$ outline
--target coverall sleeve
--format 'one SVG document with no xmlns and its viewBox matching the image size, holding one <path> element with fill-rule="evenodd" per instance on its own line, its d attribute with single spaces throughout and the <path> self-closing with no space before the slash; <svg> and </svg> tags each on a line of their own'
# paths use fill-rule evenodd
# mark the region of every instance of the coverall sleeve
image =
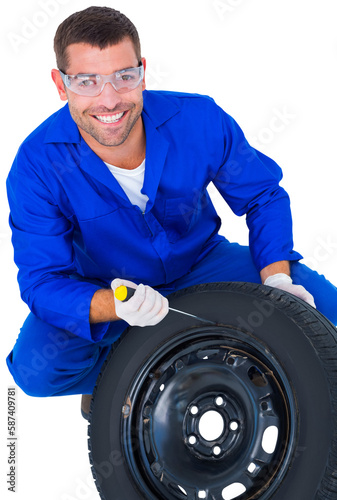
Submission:
<svg viewBox="0 0 337 500">
<path fill-rule="evenodd" d="M 249 229 L 249 244 L 253 260 L 259 272 L 269 264 L 283 260 L 294 261 L 303 257 L 293 249 L 292 220 L 289 197 L 287 193 L 279 184 L 282 178 L 282 170 L 274 161 L 249 145 L 241 129 L 235 120 L 221 110 L 222 118 L 222 128 L 225 139 L 225 144 L 223 160 L 221 167 L 217 172 L 213 182 L 234 213 L 239 216 L 246 215 L 246 222 Z"/>
<path fill-rule="evenodd" d="M 24 167 L 28 161 L 24 154 L 19 151 L 7 180 L 7 188 L 10 211 L 9 223 L 12 230 L 12 240 L 14 248 L 14 259 L 18 269 L 18 280 L 22 298 L 34 314 L 44 321 L 93 342 L 102 338 L 110 323 L 89 324 L 89 313 L 92 296 L 101 287 L 94 284 L 71 279 L 70 275 L 75 272 L 73 249 L 72 245 L 73 229 L 72 225 L 69 221 L 60 211 L 47 187 L 32 170 Z"/>
</svg>

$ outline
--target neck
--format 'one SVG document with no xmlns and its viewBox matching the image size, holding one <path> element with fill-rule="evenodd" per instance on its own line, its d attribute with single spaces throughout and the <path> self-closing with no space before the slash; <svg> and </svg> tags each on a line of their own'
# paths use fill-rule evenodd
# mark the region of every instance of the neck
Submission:
<svg viewBox="0 0 337 500">
<path fill-rule="evenodd" d="M 94 153 L 98 156 L 105 162 L 120 168 L 131 170 L 136 168 L 145 160 L 146 140 L 145 131 L 142 119 L 140 118 L 134 126 L 126 140 L 118 146 L 104 146 L 83 130 L 79 129 L 82 136 Z"/>
</svg>

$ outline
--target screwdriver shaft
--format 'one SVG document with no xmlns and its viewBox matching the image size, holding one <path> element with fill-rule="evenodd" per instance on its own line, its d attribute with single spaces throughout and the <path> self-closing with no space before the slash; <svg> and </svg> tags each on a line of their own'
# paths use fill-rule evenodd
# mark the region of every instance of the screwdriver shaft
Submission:
<svg viewBox="0 0 337 500">
<path fill-rule="evenodd" d="M 169 310 L 185 315 L 192 317 L 202 322 L 211 324 L 216 325 L 216 323 L 210 320 L 205 319 L 190 313 L 169 307 Z"/>
<path fill-rule="evenodd" d="M 135 289 L 122 285 L 115 290 L 115 297 L 119 300 L 124 301 L 128 300 L 132 297 L 135 292 Z M 216 325 L 216 323 L 210 320 L 205 319 L 190 313 L 169 307 L 169 310 L 191 317 L 192 317 L 204 323 L 213 324 L 211 325 Z"/>
</svg>

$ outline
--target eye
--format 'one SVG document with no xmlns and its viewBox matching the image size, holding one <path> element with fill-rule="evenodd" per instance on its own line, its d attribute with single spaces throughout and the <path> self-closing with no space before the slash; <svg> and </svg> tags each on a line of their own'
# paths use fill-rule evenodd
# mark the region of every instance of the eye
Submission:
<svg viewBox="0 0 337 500">
<path fill-rule="evenodd" d="M 135 80 L 136 76 L 135 72 L 132 68 L 131 70 L 126 70 L 122 72 L 117 72 L 116 75 L 117 80 L 126 81 L 128 81 Z"/>
<path fill-rule="evenodd" d="M 95 85 L 95 81 L 94 81 L 90 79 L 85 79 L 87 80 L 78 81 L 78 86 L 83 87 L 88 87 L 94 85 Z"/>
<path fill-rule="evenodd" d="M 122 80 L 124 81 L 128 81 L 134 78 L 133 77 L 132 75 L 124 74 L 126 75 L 122 75 Z"/>
<path fill-rule="evenodd" d="M 91 80 L 85 80 L 81 82 L 79 82 L 79 85 L 83 87 L 87 87 L 92 85 L 95 83 Z"/>
<path fill-rule="evenodd" d="M 97 84 L 97 80 L 96 76 L 92 75 L 94 76 L 77 76 L 75 82 L 78 87 L 88 87 L 93 86 Z"/>
</svg>

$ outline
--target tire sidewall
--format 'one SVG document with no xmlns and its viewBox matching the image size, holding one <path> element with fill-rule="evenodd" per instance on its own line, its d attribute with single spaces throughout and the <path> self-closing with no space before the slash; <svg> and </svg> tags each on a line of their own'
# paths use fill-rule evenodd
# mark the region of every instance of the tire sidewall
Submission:
<svg viewBox="0 0 337 500">
<path fill-rule="evenodd" d="M 255 288 L 255 294 L 252 289 L 238 291 L 233 287 L 214 289 L 209 285 L 203 290 L 195 291 L 195 287 L 169 297 L 171 306 L 239 329 L 263 346 L 267 355 L 275 358 L 286 374 L 291 386 L 297 410 L 295 426 L 296 440 L 289 467 L 279 488 L 270 498 L 266 492 L 263 497 L 278 500 L 314 499 L 325 470 L 333 433 L 331 397 L 326 373 L 312 338 L 315 334 L 310 323 L 317 324 L 317 313 L 311 312 L 308 307 L 286 296 L 264 294 L 266 287 Z M 168 342 L 195 326 L 195 321 L 191 318 L 180 316 L 170 317 L 171 312 L 159 326 L 142 328 L 136 327 L 129 329 L 118 347 L 113 353 L 102 375 L 96 390 L 90 426 L 93 463 L 98 482 L 102 482 L 102 491 L 114 491 L 114 500 L 135 500 L 143 497 L 131 477 L 124 457 L 121 436 L 122 407 L 127 401 L 130 384 L 150 356 Z M 157 499 L 149 490 L 144 498 Z M 104 428 L 109 435 L 102 434 Z"/>
</svg>

